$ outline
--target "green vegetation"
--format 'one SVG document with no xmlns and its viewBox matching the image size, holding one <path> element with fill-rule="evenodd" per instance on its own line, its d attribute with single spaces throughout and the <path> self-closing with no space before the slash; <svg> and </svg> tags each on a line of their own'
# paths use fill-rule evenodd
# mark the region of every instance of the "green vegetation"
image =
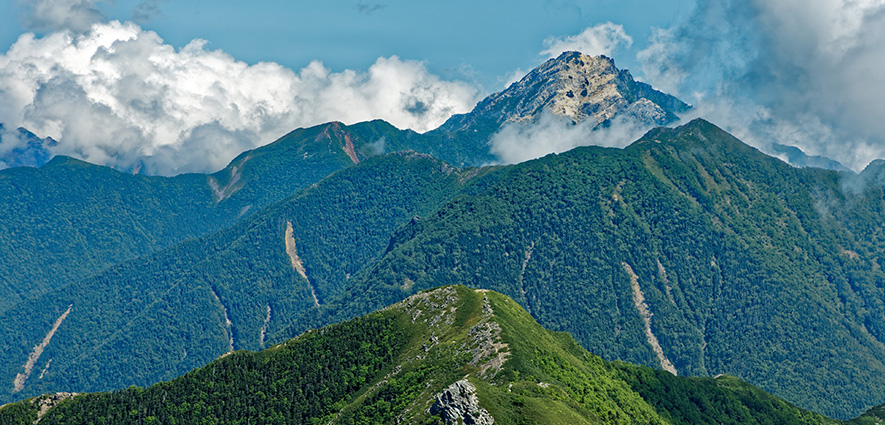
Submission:
<svg viewBox="0 0 885 425">
<path fill-rule="evenodd" d="M 7 337 L 0 343 L 1 375 L 9 390 L 31 352 L 67 308 L 72 309 L 37 362 L 22 391 L 5 394 L 4 401 L 60 390 L 77 392 L 106 390 L 167 380 L 210 362 L 230 349 L 257 349 L 288 338 L 277 336 L 297 314 L 314 307 L 312 290 L 322 304 L 345 291 L 350 278 L 379 257 L 388 245 L 391 232 L 417 215 L 427 215 L 455 193 L 479 190 L 495 173 L 457 170 L 425 155 L 402 153 L 373 158 L 332 175 L 324 181 L 245 219 L 242 223 L 209 236 L 184 242 L 153 255 L 121 264 L 98 275 L 23 303 L 0 316 L 0 329 Z M 286 250 L 285 236 L 288 224 L 309 283 L 294 268 Z"/>
<path fill-rule="evenodd" d="M 536 78 L 515 95 L 486 99 L 470 114 L 455 116 L 437 130 L 420 135 L 377 120 L 350 126 L 334 123 L 294 131 L 270 145 L 241 154 L 219 173 L 168 178 L 133 175 L 59 156 L 42 167 L 0 170 L 0 383 L 0 403 L 60 391 L 98 391 L 165 383 L 63 400 L 40 423 L 236 422 L 361 423 L 389 422 L 440 423 L 426 411 L 435 395 L 468 374 L 486 410 L 503 423 L 816 423 L 829 421 L 761 391 L 836 418 L 854 417 L 885 398 L 885 161 L 874 162 L 861 174 L 791 167 L 744 144 L 701 119 L 676 129 L 655 129 L 626 149 L 582 148 L 513 166 L 461 170 L 421 153 L 383 154 L 412 148 L 458 165 L 484 163 L 491 159 L 487 143 L 513 109 L 538 96 L 547 80 Z M 259 350 L 310 329 L 353 318 L 441 284 L 496 290 L 515 299 L 527 312 L 493 292 L 483 296 L 457 286 L 456 312 L 438 311 L 445 325 L 415 319 L 411 304 L 317 331 L 262 353 L 229 350 Z M 0 408 L 1 423 L 34 423 L 38 405 L 59 401 L 45 396 Z M 639 82 L 621 87 L 629 101 L 643 95 L 661 105 L 669 116 L 688 106 Z M 499 358 L 476 347 L 507 343 L 507 361 L 491 375 L 482 365 Z M 859 424 L 879 423 L 884 416 L 879 406 L 852 421 Z M 624 362 L 675 369 L 680 375 L 721 377 L 688 379 Z M 483 307 L 486 296 L 496 312 L 490 323 Z M 24 365 L 37 346 L 43 353 L 28 368 Z M 477 332 L 496 335 L 480 344 Z M 553 331 L 538 328 L 529 315 Z"/>
<path fill-rule="evenodd" d="M 395 140 L 400 131 L 380 120 L 349 127 L 336 123 L 296 130 L 269 145 L 241 154 L 228 167 L 211 175 L 187 174 L 170 178 L 134 175 L 60 156 L 40 168 L 13 168 L 0 171 L 0 260 L 0 313 L 23 300 L 38 296 L 99 272 L 115 264 L 154 252 L 190 238 L 213 232 L 230 225 L 272 203 L 287 197 L 353 162 L 344 149 L 350 140 L 359 161 L 374 154 L 374 144 L 381 140 Z"/>
<path fill-rule="evenodd" d="M 293 327 L 293 332 L 366 312 L 404 297 L 404 281 L 415 291 L 447 283 L 497 290 L 519 301 L 543 326 L 571 333 L 581 345 L 604 358 L 662 367 L 646 336 L 625 264 L 634 272 L 652 317 L 650 327 L 666 357 L 680 374 L 702 376 L 725 374 L 739 377 L 803 407 L 841 418 L 853 417 L 885 399 L 885 313 L 881 249 L 885 208 L 882 186 L 861 182 L 875 178 L 815 169 L 796 169 L 758 152 L 707 122 L 696 121 L 677 129 L 657 129 L 627 149 L 583 148 L 502 169 L 499 178 L 480 193 L 456 197 L 422 220 L 396 234 L 390 250 L 369 272 L 360 276 L 340 300 L 308 313 Z"/>
<path fill-rule="evenodd" d="M 497 293 L 474 291 L 458 285 L 424 292 L 379 312 L 303 334 L 297 338 L 258 353 L 237 351 L 176 379 L 144 388 L 134 387 L 117 392 L 84 394 L 60 402 L 42 415 L 40 424 L 256 424 L 372 424 L 389 423 L 442 424 L 441 418 L 428 412 L 438 393 L 465 376 L 476 389 L 478 407 L 495 418 L 495 423 L 518 424 L 678 424 L 682 423 L 799 424 L 838 423 L 797 408 L 733 378 L 697 379 L 678 377 L 644 367 L 606 362 L 580 348 L 567 334 L 546 331 L 513 301 Z M 39 404 L 27 399 L 0 409 L 0 423 L 32 423 Z M 674 393 L 673 402 L 663 404 L 657 396 Z M 506 360 L 501 364 L 492 361 L 503 354 Z"/>
</svg>

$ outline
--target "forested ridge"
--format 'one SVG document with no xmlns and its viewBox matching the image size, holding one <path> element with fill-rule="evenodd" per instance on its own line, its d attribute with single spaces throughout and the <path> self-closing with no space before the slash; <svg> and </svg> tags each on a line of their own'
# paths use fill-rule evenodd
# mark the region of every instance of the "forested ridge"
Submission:
<svg viewBox="0 0 885 425">
<path fill-rule="evenodd" d="M 458 285 L 418 294 L 403 302 L 366 316 L 312 331 L 261 352 L 237 351 L 176 379 L 146 388 L 133 387 L 115 392 L 78 395 L 56 403 L 48 412 L 38 413 L 43 396 L 0 408 L 0 420 L 5 424 L 30 424 L 39 417 L 40 424 L 235 424 L 258 423 L 268 424 L 387 423 L 443 424 L 443 415 L 453 415 L 458 409 L 446 409 L 437 396 L 458 381 L 461 388 L 474 388 L 461 396 L 475 401 L 468 410 L 474 417 L 493 418 L 497 424 L 806 424 L 839 423 L 811 412 L 804 411 L 731 377 L 697 379 L 672 376 L 668 373 L 622 363 L 608 363 L 582 349 L 567 334 L 545 331 L 514 301 L 494 292 L 474 291 Z M 492 360 L 504 357 L 503 364 Z"/>
<path fill-rule="evenodd" d="M 396 237 L 389 252 L 337 302 L 305 313 L 301 329 L 331 322 L 402 299 L 405 281 L 415 290 L 453 283 L 497 290 L 514 298 L 546 327 L 569 332 L 586 348 L 600 356 L 658 367 L 663 364 L 650 343 L 634 300 L 630 272 L 636 272 L 639 288 L 653 316 L 649 325 L 666 358 L 680 374 L 710 376 L 723 373 L 738 376 L 804 407 L 842 418 L 855 416 L 885 399 L 885 347 L 880 329 L 885 324 L 880 251 L 883 196 L 882 185 L 872 184 L 869 172 L 858 175 L 815 169 L 797 169 L 759 152 L 700 119 L 677 129 L 656 129 L 627 149 L 583 148 L 506 168 L 497 182 L 482 193 L 456 198 Z"/>
<path fill-rule="evenodd" d="M 179 375 L 233 348 L 254 349 L 394 303 L 419 290 L 447 283 L 494 289 L 514 298 L 547 328 L 570 332 L 582 346 L 604 358 L 660 367 L 669 362 L 680 375 L 711 376 L 728 373 L 809 409 L 840 418 L 853 417 L 885 399 L 885 352 L 881 261 L 883 194 L 876 163 L 862 174 L 793 168 L 746 145 L 706 121 L 698 120 L 680 128 L 654 130 L 626 149 L 587 147 L 512 166 L 460 170 L 422 154 L 406 153 L 369 158 L 276 205 L 261 210 L 241 224 L 116 267 L 64 289 L 30 301 L 0 317 L 7 336 L 3 376 L 11 383 L 34 347 L 69 306 L 73 309 L 34 368 L 46 376 L 28 381 L 23 392 L 12 394 L 11 399 L 53 391 L 87 391 L 148 384 Z M 294 270 L 283 237 L 288 223 L 307 280 Z M 118 353 L 140 352 L 133 360 Z"/>
<path fill-rule="evenodd" d="M 23 300 L 50 292 L 124 261 L 147 255 L 185 240 L 214 232 L 231 225 L 270 204 L 285 198 L 321 180 L 335 171 L 355 164 L 345 151 L 349 141 L 357 161 L 379 154 L 372 143 L 389 140 L 387 144 L 402 151 L 403 145 L 396 142 L 404 132 L 382 121 L 372 121 L 349 127 L 339 123 L 331 123 L 294 131 L 268 145 L 242 153 L 224 169 L 212 174 L 186 174 L 170 177 L 136 175 L 58 155 L 40 168 L 19 167 L 0 170 L 0 266 L 0 312 Z"/>
<path fill-rule="evenodd" d="M 206 363 L 230 349 L 258 349 L 292 336 L 279 336 L 281 330 L 289 327 L 296 314 L 314 306 L 311 286 L 322 304 L 344 291 L 351 278 L 382 254 L 388 245 L 391 232 L 417 215 L 426 215 L 458 192 L 478 191 L 496 177 L 493 169 L 460 171 L 426 155 L 408 152 L 371 158 L 354 167 L 341 170 L 320 183 L 254 214 L 235 226 L 201 238 L 186 241 L 150 256 L 125 262 L 95 276 L 25 302 L 0 316 L 0 328 L 5 335 L 0 351 L 3 382 L 11 384 L 32 351 L 67 308 L 72 309 L 35 365 L 22 390 L 7 393 L 6 399 L 62 390 L 93 391 L 141 385 L 173 378 Z M 307 274 L 307 280 L 295 270 L 287 253 L 286 227 L 294 229 L 291 236 Z"/>
</svg>

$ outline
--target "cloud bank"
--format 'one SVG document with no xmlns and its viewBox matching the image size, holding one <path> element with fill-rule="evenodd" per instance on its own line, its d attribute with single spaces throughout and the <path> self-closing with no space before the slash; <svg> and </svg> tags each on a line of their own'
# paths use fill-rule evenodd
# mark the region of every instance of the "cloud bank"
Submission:
<svg viewBox="0 0 885 425">
<path fill-rule="evenodd" d="M 708 119 L 763 150 L 775 142 L 797 146 L 812 155 L 822 155 L 835 159 L 858 171 L 873 159 L 885 157 L 885 78 L 885 50 L 880 47 L 885 37 L 885 0 L 700 0 L 692 16 L 676 27 L 656 30 L 649 46 L 638 54 L 645 80 L 696 105 L 695 114 Z"/>
<path fill-rule="evenodd" d="M 594 120 L 586 120 L 576 124 L 566 117 L 556 115 L 545 109 L 536 121 L 530 124 L 522 123 L 507 123 L 501 130 L 494 134 L 490 142 L 491 153 L 497 156 L 503 164 L 517 163 L 541 157 L 551 153 L 561 153 L 582 146 L 625 147 L 640 137 L 652 127 L 648 124 L 627 116 L 618 116 L 612 120 L 611 125 L 594 129 L 597 124 Z"/>
<path fill-rule="evenodd" d="M 178 50 L 167 44 L 154 32 L 144 30 L 134 23 L 94 23 L 83 33 L 75 29 L 96 18 L 87 14 L 79 18 L 44 22 L 45 26 L 75 28 L 54 32 L 40 38 L 30 33 L 22 35 L 0 59 L 0 121 L 9 128 L 24 127 L 43 137 L 50 136 L 61 142 L 51 151 L 130 171 L 142 167 L 142 172 L 167 175 L 183 172 L 205 172 L 220 169 L 239 152 L 270 142 L 294 128 L 336 120 L 351 123 L 379 118 L 398 126 L 422 132 L 436 127 L 453 114 L 469 111 L 478 99 L 478 89 L 466 83 L 446 81 L 429 72 L 424 63 L 391 57 L 379 59 L 364 72 L 349 70 L 334 73 L 317 60 L 297 72 L 273 63 L 246 64 L 219 50 L 208 49 L 204 40 L 195 40 Z M 78 10 L 89 11 L 93 1 L 62 2 Z M 50 7 L 54 0 L 40 0 L 33 7 Z M 14 138 L 3 138 L 3 144 L 14 142 Z"/>
</svg>

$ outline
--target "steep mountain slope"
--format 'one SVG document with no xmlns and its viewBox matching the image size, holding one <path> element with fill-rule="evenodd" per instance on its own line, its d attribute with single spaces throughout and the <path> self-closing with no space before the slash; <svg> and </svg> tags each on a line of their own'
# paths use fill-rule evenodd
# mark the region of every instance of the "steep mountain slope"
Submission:
<svg viewBox="0 0 885 425">
<path fill-rule="evenodd" d="M 494 424 L 750 424 L 755 423 L 816 424 L 837 422 L 797 408 L 733 378 L 691 379 L 632 365 L 607 363 L 580 348 L 568 335 L 544 330 L 513 301 L 497 293 L 450 286 L 417 294 L 400 303 L 364 317 L 312 331 L 262 352 L 234 352 L 180 378 L 144 389 L 132 388 L 118 392 L 39 398 L 0 408 L 0 420 L 8 424 L 30 424 L 37 418 L 41 424 L 124 423 L 327 423 Z"/>
<path fill-rule="evenodd" d="M 398 232 L 380 263 L 352 283 L 353 291 L 302 318 L 294 332 L 374 309 L 399 299 L 412 291 L 452 282 L 496 290 L 514 298 L 545 326 L 572 334 L 584 347 L 608 359 L 619 359 L 672 370 L 687 375 L 733 374 L 803 407 L 837 417 L 853 417 L 885 399 L 885 305 L 881 252 L 885 206 L 882 186 L 863 183 L 875 178 L 815 169 L 797 169 L 757 151 L 710 124 L 700 119 L 677 129 L 656 129 L 626 149 L 583 148 L 502 169 L 500 179 L 480 194 L 456 198 L 432 214 Z"/>
<path fill-rule="evenodd" d="M 617 118 L 627 118 L 649 129 L 677 121 L 678 115 L 691 107 L 674 97 L 655 90 L 647 84 L 635 81 L 629 71 L 616 68 L 613 59 L 601 55 L 593 57 L 576 52 L 565 52 L 541 65 L 500 93 L 493 94 L 482 101 L 469 113 L 453 116 L 437 129 L 427 133 L 414 149 L 432 154 L 453 164 L 479 165 L 495 161 L 489 145 L 490 138 L 505 125 L 516 123 L 527 125 L 537 121 L 545 111 L 563 117 L 575 122 L 590 121 L 605 127 Z"/>
<path fill-rule="evenodd" d="M 503 91 L 492 95 L 480 102 L 470 113 L 453 117 L 441 127 L 441 131 L 456 131 L 468 129 L 476 122 L 489 121 L 499 125 L 510 122 L 523 122 L 535 120 L 544 109 L 569 118 L 575 122 L 590 120 L 601 125 L 607 124 L 622 113 L 646 120 L 653 124 L 664 125 L 677 120 L 676 114 L 688 110 L 689 106 L 674 97 L 655 90 L 648 84 L 635 81 L 627 70 L 621 70 L 616 67 L 613 59 L 602 55 L 594 57 L 575 52 L 564 52 L 558 57 L 549 60 Z"/>
<path fill-rule="evenodd" d="M 101 390 L 148 384 L 171 378 L 199 366 L 232 349 L 259 349 L 290 323 L 296 314 L 323 304 L 344 291 L 351 277 L 358 274 L 386 249 L 392 232 L 415 216 L 428 214 L 456 193 L 478 191 L 496 177 L 490 170 L 462 172 L 430 157 L 412 152 L 375 157 L 340 171 L 296 195 L 271 206 L 232 227 L 111 268 L 102 273 L 22 303 L 0 315 L 0 333 L 5 334 L 0 351 L 0 380 L 5 387 L 3 402 L 45 392 Z"/>
<path fill-rule="evenodd" d="M 388 124 L 378 121 L 350 127 L 335 123 L 294 131 L 268 146 L 243 153 L 225 169 L 211 175 L 189 174 L 169 178 L 132 175 L 65 157 L 57 157 L 41 168 L 13 168 L 0 171 L 0 270 L 0 312 L 21 300 L 36 296 L 98 272 L 114 264 L 146 254 L 180 241 L 225 227 L 269 204 L 317 182 L 334 171 L 358 162 L 375 153 L 373 143 L 386 139 L 387 134 L 401 132 Z"/>
</svg>

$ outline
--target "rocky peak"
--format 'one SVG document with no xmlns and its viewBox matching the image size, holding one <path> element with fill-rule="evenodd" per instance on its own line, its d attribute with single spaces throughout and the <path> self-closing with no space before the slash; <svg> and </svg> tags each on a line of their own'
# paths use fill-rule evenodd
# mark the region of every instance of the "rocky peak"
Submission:
<svg viewBox="0 0 885 425">
<path fill-rule="evenodd" d="M 650 85 L 635 81 L 628 70 L 618 70 L 613 59 L 603 55 L 593 57 L 576 52 L 565 52 L 541 65 L 503 91 L 490 96 L 478 104 L 470 114 L 456 118 L 448 123 L 448 131 L 457 131 L 477 121 L 491 121 L 499 125 L 511 122 L 530 122 L 536 120 L 543 111 L 547 110 L 553 114 L 567 117 L 576 123 L 591 119 L 599 125 L 607 125 L 616 117 L 623 115 L 630 116 L 650 125 L 665 125 L 677 120 L 676 114 L 688 110 L 690 106 L 676 98 L 653 89 Z"/>
<path fill-rule="evenodd" d="M 566 52 L 559 57 L 548 61 L 533 71 L 506 91 L 503 95 L 512 94 L 537 93 L 530 101 L 522 104 L 523 108 L 517 108 L 514 114 L 508 117 L 508 121 L 520 121 L 532 119 L 539 107 L 545 107 L 555 114 L 567 116 L 574 121 L 579 122 L 592 117 L 601 123 L 613 117 L 617 109 L 625 100 L 619 86 L 624 85 L 620 71 L 615 66 L 613 60 L 605 56 L 592 57 L 575 52 Z"/>
</svg>

